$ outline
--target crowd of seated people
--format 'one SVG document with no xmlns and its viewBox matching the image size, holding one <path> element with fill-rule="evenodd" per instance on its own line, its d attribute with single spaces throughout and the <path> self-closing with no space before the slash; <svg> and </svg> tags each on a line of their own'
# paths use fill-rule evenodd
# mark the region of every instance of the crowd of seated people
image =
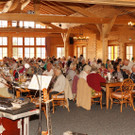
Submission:
<svg viewBox="0 0 135 135">
<path fill-rule="evenodd" d="M 107 63 L 103 63 L 101 59 L 95 59 L 91 62 L 89 58 L 88 61 L 84 59 L 83 55 L 79 55 L 81 56 L 78 59 L 76 56 L 72 57 L 68 57 L 67 61 L 65 57 L 61 58 L 49 57 L 43 60 L 44 59 L 38 58 L 26 58 L 22 59 L 20 58 L 17 60 L 13 58 L 4 57 L 0 64 L 2 68 L 10 68 L 8 69 L 13 71 L 11 73 L 13 76 L 13 78 L 10 78 L 14 80 L 14 73 L 18 71 L 18 74 L 24 74 L 27 76 L 32 77 L 34 73 L 35 74 L 51 76 L 53 76 L 51 83 L 51 86 L 49 86 L 50 91 L 50 95 L 53 94 L 63 91 L 63 90 L 65 86 L 65 78 L 69 79 L 71 90 L 74 77 L 77 76 L 84 79 L 88 83 L 89 87 L 90 87 L 96 91 L 102 91 L 103 95 L 103 102 L 105 105 L 105 90 L 101 89 L 100 82 L 104 82 L 108 72 L 113 76 L 119 80 L 122 78 L 122 80 L 127 78 L 131 78 L 135 83 L 135 64 L 131 61 L 127 60 L 127 59 L 123 61 L 119 58 L 114 61 L 110 61 L 108 58 L 106 62 Z M 0 84 L 1 88 L 0 89 L 4 87 L 3 84 L 7 82 L 2 83 L 0 80 Z M 7 75 L 3 75 L 1 71 L 0 76 L 5 76 L 2 78 L 4 81 L 4 77 Z M 26 68 L 26 64 L 30 65 Z M 0 95 L 2 94 L 1 92 Z"/>
</svg>

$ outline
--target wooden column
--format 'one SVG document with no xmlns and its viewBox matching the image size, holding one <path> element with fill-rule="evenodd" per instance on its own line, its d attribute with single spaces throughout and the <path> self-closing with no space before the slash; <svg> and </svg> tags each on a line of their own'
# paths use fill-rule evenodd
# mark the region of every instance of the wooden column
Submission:
<svg viewBox="0 0 135 135">
<path fill-rule="evenodd" d="M 13 50 L 12 45 L 12 36 L 8 36 L 8 57 L 12 57 L 12 48 Z"/>
<path fill-rule="evenodd" d="M 67 32 L 68 33 L 61 33 L 61 35 L 63 40 L 64 46 L 65 56 L 67 59 L 68 55 L 68 50 L 69 52 L 68 47 L 69 43 L 68 43 L 71 30 L 71 28 L 69 28 Z"/>
</svg>

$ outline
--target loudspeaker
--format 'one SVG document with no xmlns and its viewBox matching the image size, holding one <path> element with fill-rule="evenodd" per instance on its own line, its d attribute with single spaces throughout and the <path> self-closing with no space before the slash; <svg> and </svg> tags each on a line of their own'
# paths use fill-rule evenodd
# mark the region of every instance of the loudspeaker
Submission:
<svg viewBox="0 0 135 135">
<path fill-rule="evenodd" d="M 72 44 L 70 45 L 74 44 L 74 40 L 73 37 L 69 37 L 69 44 Z"/>
</svg>

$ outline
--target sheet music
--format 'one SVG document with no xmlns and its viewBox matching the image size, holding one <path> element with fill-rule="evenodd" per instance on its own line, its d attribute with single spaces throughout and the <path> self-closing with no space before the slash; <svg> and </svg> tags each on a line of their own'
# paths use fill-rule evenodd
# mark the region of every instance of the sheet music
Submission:
<svg viewBox="0 0 135 135">
<path fill-rule="evenodd" d="M 45 88 L 47 89 L 52 78 L 52 76 L 36 75 L 33 75 L 33 77 L 28 87 L 28 89 L 41 90 Z M 39 79 L 39 84 L 38 82 Z"/>
</svg>

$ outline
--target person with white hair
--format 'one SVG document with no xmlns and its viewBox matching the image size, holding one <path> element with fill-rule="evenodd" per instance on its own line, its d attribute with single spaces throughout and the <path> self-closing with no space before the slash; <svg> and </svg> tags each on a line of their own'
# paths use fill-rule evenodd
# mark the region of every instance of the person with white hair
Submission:
<svg viewBox="0 0 135 135">
<path fill-rule="evenodd" d="M 52 94 L 56 94 L 60 92 L 64 91 L 65 85 L 65 78 L 61 71 L 59 67 L 55 67 L 57 68 L 54 68 L 54 75 L 57 79 L 55 81 L 53 85 L 53 87 L 50 91 L 50 95 L 49 93 L 50 97 L 51 97 Z"/>
<path fill-rule="evenodd" d="M 47 68 L 46 66 L 47 70 L 46 69 L 43 73 L 43 75 L 49 76 L 53 76 L 54 75 L 53 66 L 51 62 L 47 63 Z"/>
<path fill-rule="evenodd" d="M 79 78 L 83 78 L 83 79 L 87 80 L 87 75 L 90 74 L 91 68 L 89 65 L 85 65 L 83 69 L 84 70 L 80 72 L 79 77 Z"/>
<path fill-rule="evenodd" d="M 130 74 L 132 71 L 132 67 L 134 63 L 133 62 L 126 59 L 125 61 L 124 59 L 124 65 L 121 69 L 127 73 L 128 74 Z"/>
<path fill-rule="evenodd" d="M 72 84 L 74 77 L 76 74 L 76 63 L 71 63 L 70 66 L 70 68 L 67 73 L 66 78 L 69 80 L 71 88 L 72 88 Z"/>
</svg>

